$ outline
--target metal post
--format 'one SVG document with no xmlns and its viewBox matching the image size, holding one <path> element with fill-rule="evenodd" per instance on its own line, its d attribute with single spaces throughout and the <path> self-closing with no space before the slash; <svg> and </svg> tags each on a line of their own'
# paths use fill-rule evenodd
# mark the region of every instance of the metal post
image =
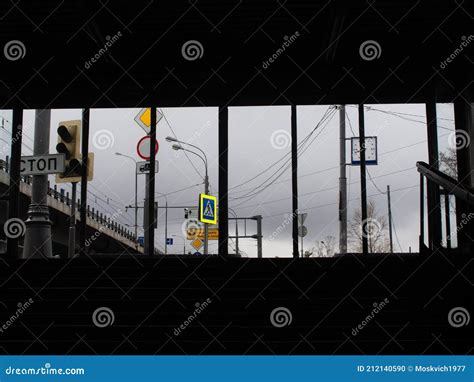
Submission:
<svg viewBox="0 0 474 382">
<path fill-rule="evenodd" d="M 446 239 L 446 243 L 447 249 L 451 249 L 451 229 L 450 216 L 449 195 L 446 189 L 444 192 L 445 213 L 445 221 Z"/>
<path fill-rule="evenodd" d="M 145 176 L 145 182 L 146 186 L 145 188 L 144 211 L 143 216 L 144 222 L 143 220 L 144 238 L 144 254 L 149 254 L 149 237 L 150 217 L 149 219 L 150 214 L 149 205 L 149 184 L 150 180 L 148 172 Z"/>
<path fill-rule="evenodd" d="M 89 124 L 90 110 L 87 108 L 83 109 L 82 116 L 82 165 L 81 186 L 81 192 L 79 208 L 80 210 L 79 240 L 80 250 L 81 254 L 87 254 L 88 248 L 86 245 L 86 237 L 87 223 L 86 219 L 87 197 L 87 183 L 88 161 L 89 139 Z"/>
<path fill-rule="evenodd" d="M 262 258 L 263 254 L 262 247 L 262 218 L 261 214 L 256 216 L 257 220 L 257 256 L 258 258 Z"/>
<path fill-rule="evenodd" d="M 20 191 L 19 187 L 20 181 L 20 163 L 21 157 L 22 135 L 23 114 L 23 110 L 18 108 L 13 108 L 12 129 L 11 136 L 12 138 L 9 173 L 9 194 L 8 217 L 9 220 L 19 218 L 19 200 Z M 7 256 L 12 259 L 18 257 L 18 239 L 16 236 L 7 238 Z"/>
<path fill-rule="evenodd" d="M 304 255 L 303 242 L 303 237 L 301 234 L 300 238 L 301 244 L 301 256 L 303 259 Z"/>
<path fill-rule="evenodd" d="M 208 255 L 208 223 L 204 223 L 204 255 Z M 204 180 L 205 188 L 205 194 L 208 195 L 209 193 L 209 183 L 208 174 L 207 161 L 205 164 L 205 171 L 206 171 Z"/>
<path fill-rule="evenodd" d="M 73 258 L 75 253 L 75 241 L 76 219 L 76 189 L 77 183 L 73 181 L 72 186 L 72 198 L 71 203 L 70 224 L 69 228 L 68 249 L 68 258 Z"/>
<path fill-rule="evenodd" d="M 28 217 L 26 221 L 26 230 L 22 258 L 52 258 L 51 225 L 47 203 L 48 175 L 34 175 L 33 178 L 31 202 L 28 211 Z M 48 108 L 43 110 L 35 110 L 35 126 L 33 155 L 43 155 L 49 153 L 51 112 Z"/>
<path fill-rule="evenodd" d="M 149 255 L 152 256 L 154 255 L 154 237 L 155 223 L 154 219 L 155 195 L 155 163 L 156 157 L 155 153 L 156 131 L 156 126 L 157 122 L 156 117 L 156 108 L 151 106 L 150 131 L 150 163 L 149 182 L 147 186 L 148 190 L 148 204 L 149 226 L 145 228 L 148 232 L 148 245 Z"/>
<path fill-rule="evenodd" d="M 165 234 L 165 256 L 167 253 L 167 248 L 168 230 L 168 203 L 166 195 L 165 197 Z"/>
<path fill-rule="evenodd" d="M 292 223 L 292 230 L 293 252 L 293 257 L 298 257 L 298 221 L 297 217 L 298 213 L 298 182 L 297 175 L 298 163 L 297 150 L 298 146 L 297 135 L 297 114 L 296 105 L 291 105 L 291 147 L 292 181 L 292 214 L 293 218 Z"/>
<path fill-rule="evenodd" d="M 340 126 L 340 166 L 339 189 L 339 226 L 340 230 L 339 237 L 339 249 L 340 253 L 347 253 L 347 189 L 346 166 L 346 146 L 345 105 L 341 105 L 339 110 Z"/>
<path fill-rule="evenodd" d="M 365 147 L 365 130 L 364 109 L 364 105 L 360 103 L 358 108 L 359 120 L 359 134 L 360 156 L 360 167 L 361 189 L 361 221 L 362 227 L 362 250 L 363 254 L 368 254 L 368 239 L 367 237 L 369 233 L 367 230 L 367 203 L 366 180 L 366 170 Z"/>
<path fill-rule="evenodd" d="M 428 181 L 427 196 L 428 230 L 428 238 L 429 246 L 431 249 L 439 247 L 441 243 L 441 217 L 440 194 L 439 186 L 437 184 Z M 425 104 L 426 109 L 427 131 L 429 165 L 435 169 L 439 169 L 438 148 L 437 123 L 436 103 L 433 100 Z"/>
<path fill-rule="evenodd" d="M 219 107 L 219 131 L 218 135 L 219 165 L 218 175 L 219 189 L 219 237 L 218 246 L 219 248 L 218 253 L 222 256 L 228 256 L 228 235 L 229 237 L 228 228 L 228 107 Z"/>
<path fill-rule="evenodd" d="M 387 195 L 388 209 L 389 229 L 389 235 L 390 249 L 390 253 L 393 253 L 393 249 L 392 230 L 392 221 L 391 206 L 390 191 L 390 187 L 391 186 L 387 185 Z"/>
<path fill-rule="evenodd" d="M 238 224 L 238 220 L 236 215 L 236 225 L 235 229 L 236 235 L 236 255 L 239 256 L 239 241 Z"/>
<path fill-rule="evenodd" d="M 137 170 L 135 165 L 135 209 L 134 213 L 135 227 L 134 231 L 135 233 L 135 247 L 138 251 L 138 175 Z"/>
<path fill-rule="evenodd" d="M 424 196 L 424 178 L 422 174 L 420 174 L 420 203 L 419 207 L 420 211 L 420 226 L 419 247 L 419 254 L 420 252 L 421 254 L 424 249 Z"/>
</svg>

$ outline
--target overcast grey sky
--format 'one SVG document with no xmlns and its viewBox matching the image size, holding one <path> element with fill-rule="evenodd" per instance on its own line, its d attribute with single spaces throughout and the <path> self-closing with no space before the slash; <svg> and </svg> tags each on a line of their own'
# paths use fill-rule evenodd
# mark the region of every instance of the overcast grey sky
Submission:
<svg viewBox="0 0 474 382">
<path fill-rule="evenodd" d="M 259 214 L 263 216 L 263 257 L 291 257 L 291 224 L 287 222 L 291 211 L 291 167 L 286 167 L 291 145 L 290 132 L 290 107 L 234 107 L 229 109 L 229 204 L 241 218 Z M 387 185 L 391 186 L 393 219 L 398 239 L 394 244 L 396 251 L 418 250 L 419 220 L 419 176 L 415 168 L 416 161 L 427 161 L 425 106 L 420 104 L 368 105 L 377 110 L 366 110 L 366 135 L 376 135 L 378 139 L 378 165 L 367 167 L 373 181 L 368 180 L 367 193 L 381 214 L 386 214 L 387 207 L 385 191 Z M 208 107 L 163 109 L 165 116 L 158 124 L 157 135 L 160 146 L 158 154 L 159 170 L 156 180 L 156 191 L 167 195 L 169 206 L 197 206 L 199 193 L 203 191 L 204 164 L 195 155 L 173 151 L 165 136 L 174 135 L 203 149 L 208 156 L 211 193 L 218 195 L 218 108 Z M 136 154 L 136 144 L 145 133 L 133 120 L 139 109 L 95 109 L 91 111 L 90 132 L 90 151 L 95 153 L 94 179 L 90 184 L 89 204 L 104 212 L 113 213 L 134 201 L 134 163 L 129 159 L 114 155 L 119 152 L 141 160 Z M 309 213 L 306 222 L 308 233 L 304 240 L 304 247 L 309 248 L 329 234 L 338 238 L 339 118 L 337 112 L 313 133 L 305 151 L 299 157 L 299 211 Z M 299 142 L 312 131 L 327 110 L 329 106 L 299 106 L 297 117 Z M 175 235 L 174 245 L 168 247 L 168 253 L 182 253 L 184 213 L 182 209 L 168 209 L 168 237 Z M 444 151 L 448 146 L 449 129 L 454 129 L 452 104 L 438 104 L 439 148 Z M 359 166 L 347 166 L 348 190 L 348 218 L 360 205 Z M 81 118 L 81 110 L 52 110 L 51 152 L 55 152 L 58 121 Z M 24 133 L 22 155 L 31 155 L 34 135 L 34 110 L 27 110 L 24 116 Z M 346 134 L 348 138 L 358 134 L 358 115 L 356 105 L 347 105 Z M 10 124 L 5 121 L 5 128 L 0 133 L 2 158 L 9 154 Z M 160 209 L 159 226 L 156 232 L 156 245 L 163 251 L 165 223 L 164 209 Z M 256 241 L 252 239 L 240 239 L 240 248 L 249 257 L 256 257 Z M 121 223 L 133 225 L 133 211 L 129 210 L 117 218 Z M 144 192 L 144 176 L 139 176 L 139 201 L 142 206 Z M 248 222 L 247 235 L 256 233 L 255 222 Z M 1 111 L 0 115 L 10 122 L 12 111 Z M 210 241 L 210 253 L 216 253 L 217 241 Z M 351 161 L 349 141 L 347 147 L 347 161 Z M 234 235 L 234 223 L 230 222 L 230 234 Z M 242 222 L 239 226 L 240 235 L 244 233 L 244 226 Z M 165 198 L 159 197 L 160 206 L 164 206 Z M 191 249 L 190 242 L 186 241 L 187 251 Z M 66 190 L 70 190 L 70 185 L 62 185 Z M 386 111 L 404 114 L 391 115 Z M 138 223 L 142 224 L 141 210 Z M 278 160 L 274 167 L 267 169 Z"/>
</svg>

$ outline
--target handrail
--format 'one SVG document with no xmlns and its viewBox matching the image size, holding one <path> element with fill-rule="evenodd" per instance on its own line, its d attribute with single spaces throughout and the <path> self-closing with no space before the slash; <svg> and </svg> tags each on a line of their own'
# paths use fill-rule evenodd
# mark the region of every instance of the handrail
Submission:
<svg viewBox="0 0 474 382">
<path fill-rule="evenodd" d="M 416 164 L 418 172 L 424 176 L 429 180 L 433 182 L 441 187 L 449 193 L 453 195 L 467 203 L 471 206 L 474 206 L 474 194 L 472 190 L 460 184 L 457 180 L 434 168 L 425 162 L 420 161 Z"/>
</svg>

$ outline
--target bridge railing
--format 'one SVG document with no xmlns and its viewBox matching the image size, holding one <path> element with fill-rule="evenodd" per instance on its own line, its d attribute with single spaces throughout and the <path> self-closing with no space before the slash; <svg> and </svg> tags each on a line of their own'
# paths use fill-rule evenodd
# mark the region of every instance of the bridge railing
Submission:
<svg viewBox="0 0 474 382">
<path fill-rule="evenodd" d="M 96 222 L 100 225 L 111 230 L 121 236 L 136 243 L 139 243 L 133 232 L 132 232 L 109 216 L 100 212 L 94 208 L 87 205 L 87 217 Z M 56 184 L 51 187 L 49 181 L 47 194 L 67 206 L 70 206 L 72 201 L 68 192 L 61 188 L 59 190 Z M 8 174 L 9 172 L 9 159 L 7 155 L 6 160 L 0 160 L 0 169 Z M 32 176 L 21 176 L 21 182 L 31 185 L 32 183 Z M 77 200 L 77 205 L 80 205 L 80 199 Z"/>
<path fill-rule="evenodd" d="M 474 190 L 466 188 L 455 179 L 424 162 L 417 162 L 417 169 L 420 174 L 420 236 L 419 238 L 420 252 L 427 249 L 433 250 L 436 244 L 441 244 L 441 238 L 430 239 L 427 247 L 425 244 L 425 206 L 424 202 L 425 196 L 425 184 L 424 180 L 426 179 L 426 193 L 429 194 L 434 188 L 439 195 L 444 197 L 444 217 L 445 225 L 446 249 L 452 249 L 451 214 L 451 209 L 449 196 L 452 195 L 456 197 L 456 209 L 461 208 L 459 202 L 464 202 L 465 205 L 469 207 L 467 211 L 461 211 L 464 218 L 457 224 L 456 235 L 461 229 L 465 229 L 474 213 L 470 212 L 474 206 Z M 432 211 L 426 211 L 430 220 Z M 440 199 L 435 202 L 440 204 Z M 468 221 L 463 224 L 464 219 Z"/>
</svg>

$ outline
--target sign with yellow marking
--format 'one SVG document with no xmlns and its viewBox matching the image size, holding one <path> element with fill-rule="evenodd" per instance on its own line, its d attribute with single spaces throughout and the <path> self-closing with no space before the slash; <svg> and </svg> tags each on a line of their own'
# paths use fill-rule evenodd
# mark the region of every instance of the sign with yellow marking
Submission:
<svg viewBox="0 0 474 382">
<path fill-rule="evenodd" d="M 151 119 L 151 108 L 143 108 L 139 112 L 134 119 L 137 123 L 147 134 L 150 133 Z M 156 119 L 157 123 L 163 118 L 163 114 L 157 109 L 156 111 L 157 115 Z"/>
<path fill-rule="evenodd" d="M 199 203 L 199 221 L 203 223 L 216 224 L 217 222 L 217 198 L 213 196 L 204 194 L 200 194 Z"/>
<path fill-rule="evenodd" d="M 191 244 L 196 250 L 199 250 L 203 245 L 203 241 L 201 239 L 197 238 L 193 240 Z"/>
</svg>

